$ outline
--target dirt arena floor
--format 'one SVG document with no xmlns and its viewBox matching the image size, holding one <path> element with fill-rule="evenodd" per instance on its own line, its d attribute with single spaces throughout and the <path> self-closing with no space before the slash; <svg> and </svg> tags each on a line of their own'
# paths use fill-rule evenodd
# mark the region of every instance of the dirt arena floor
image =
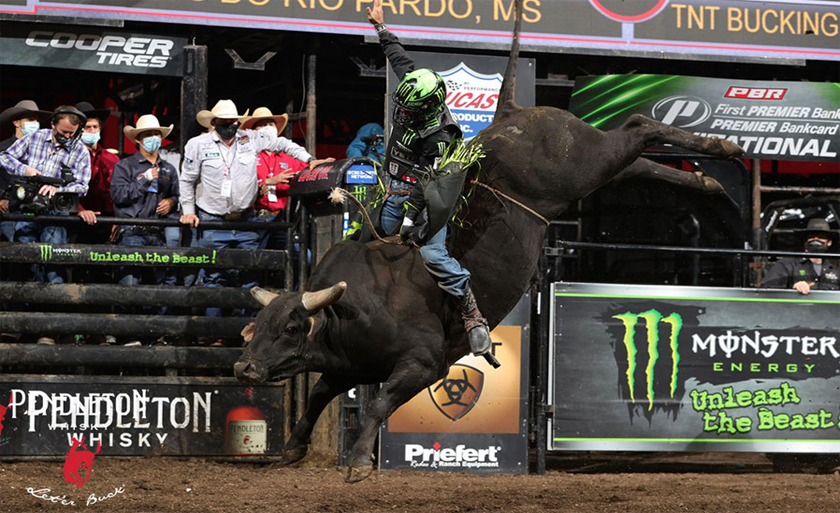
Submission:
<svg viewBox="0 0 840 513">
<path fill-rule="evenodd" d="M 631 511 L 664 513 L 674 511 L 756 512 L 783 511 L 815 513 L 837 511 L 840 504 L 840 474 L 774 473 L 768 460 L 761 455 L 709 454 L 705 455 L 636 455 L 626 456 L 582 455 L 552 458 L 549 472 L 541 476 L 442 474 L 397 472 L 377 473 L 360 484 L 346 485 L 340 468 L 281 468 L 275 465 L 240 464 L 158 458 L 122 459 L 97 458 L 89 481 L 80 490 L 62 480 L 62 462 L 0 462 L 0 512 L 93 510 L 130 513 L 187 512 L 421 512 L 425 513 L 502 511 L 509 512 L 564 511 L 600 512 Z M 54 503 L 32 495 L 63 497 L 68 504 Z M 92 494 L 100 498 L 86 506 Z M 105 497 L 116 490 L 121 490 L 111 498 Z"/>
</svg>

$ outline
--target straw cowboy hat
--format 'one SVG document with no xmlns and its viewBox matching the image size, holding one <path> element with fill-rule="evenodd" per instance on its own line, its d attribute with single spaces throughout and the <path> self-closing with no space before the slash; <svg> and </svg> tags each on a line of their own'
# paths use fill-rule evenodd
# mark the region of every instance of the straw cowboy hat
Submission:
<svg viewBox="0 0 840 513">
<path fill-rule="evenodd" d="M 246 118 L 242 123 L 241 129 L 250 129 L 258 122 L 269 119 L 273 119 L 277 126 L 278 133 L 282 133 L 288 122 L 288 114 L 285 113 L 281 115 L 274 115 L 271 110 L 265 107 L 260 107 L 255 109 L 252 116 Z"/>
<path fill-rule="evenodd" d="M 823 219 L 810 219 L 808 222 L 807 227 L 804 231 L 804 236 L 805 240 L 815 236 L 837 242 L 837 233 L 830 229 L 828 222 Z"/>
<path fill-rule="evenodd" d="M 103 125 L 111 114 L 110 109 L 96 109 L 88 102 L 84 101 L 76 104 L 75 108 L 83 113 L 88 119 L 93 118 L 98 118 Z"/>
<path fill-rule="evenodd" d="M 162 127 L 157 117 L 151 114 L 141 116 L 138 120 L 136 127 L 128 126 L 123 127 L 123 131 L 126 137 L 133 141 L 137 139 L 137 136 L 143 132 L 150 131 L 161 131 L 161 137 L 164 138 L 173 130 L 174 125 L 169 125 L 169 127 Z"/>
<path fill-rule="evenodd" d="M 241 122 L 247 119 L 249 110 L 246 110 L 244 114 L 239 114 L 233 100 L 219 100 L 211 111 L 203 110 L 197 113 L 196 118 L 199 124 L 206 128 L 211 128 L 211 122 L 215 119 L 237 119 Z"/>
<path fill-rule="evenodd" d="M 45 122 L 52 116 L 51 112 L 40 110 L 35 102 L 31 100 L 22 100 L 12 107 L 6 109 L 0 113 L 0 126 L 4 126 L 12 122 L 25 117 L 31 117 L 39 119 L 41 122 Z"/>
</svg>

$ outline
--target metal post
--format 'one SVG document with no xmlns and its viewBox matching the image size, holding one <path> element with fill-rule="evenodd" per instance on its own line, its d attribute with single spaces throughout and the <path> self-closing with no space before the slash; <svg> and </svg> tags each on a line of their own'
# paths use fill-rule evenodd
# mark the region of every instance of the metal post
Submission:
<svg viewBox="0 0 840 513">
<path fill-rule="evenodd" d="M 200 134 L 200 127 L 197 123 L 196 114 L 207 107 L 208 76 L 208 66 L 207 47 L 202 45 L 186 45 L 184 49 L 184 76 L 181 86 L 180 148 L 182 152 L 188 140 Z"/>
<path fill-rule="evenodd" d="M 762 191 L 761 182 L 761 167 L 759 158 L 751 160 L 752 184 L 752 241 L 754 249 L 763 249 L 762 241 L 761 224 L 762 203 L 761 198 Z M 758 287 L 761 282 L 761 270 L 760 265 L 761 261 L 761 257 L 757 257 L 752 260 L 755 272 L 753 282 Z"/>
<path fill-rule="evenodd" d="M 550 306 L 552 298 L 550 296 L 551 284 L 554 279 L 553 272 L 553 266 L 548 264 L 548 258 L 544 253 L 540 258 L 541 263 L 540 267 L 543 271 L 540 275 L 539 313 L 538 320 L 540 333 L 539 338 L 539 346 L 537 355 L 536 404 L 536 434 L 535 438 L 537 462 L 537 474 L 542 475 L 546 472 L 547 438 L 547 424 L 546 413 L 548 408 L 547 399 L 548 344 L 550 325 Z"/>
</svg>

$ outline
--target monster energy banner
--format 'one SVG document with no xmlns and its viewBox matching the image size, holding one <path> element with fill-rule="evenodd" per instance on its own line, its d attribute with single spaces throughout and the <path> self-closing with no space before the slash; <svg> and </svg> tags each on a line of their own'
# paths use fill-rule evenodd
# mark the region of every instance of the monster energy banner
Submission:
<svg viewBox="0 0 840 513">
<path fill-rule="evenodd" d="M 663 57 L 678 54 L 701 55 L 721 60 L 747 58 L 786 60 L 797 59 L 840 60 L 840 4 L 836 0 L 523 0 L 523 27 L 522 42 L 525 49 L 559 51 L 571 49 L 576 52 Z M 372 0 L 0 0 L 0 12 L 52 16 L 71 16 L 168 23 L 246 27 L 268 30 L 283 30 L 375 36 L 364 11 L 373 5 Z M 400 37 L 435 46 L 468 45 L 472 48 L 505 48 L 509 46 L 513 17 L 513 0 L 382 0 L 386 21 Z"/>
<path fill-rule="evenodd" d="M 0 263 L 12 262 L 75 265 L 93 264 L 100 265 L 121 265 L 155 267 L 192 267 L 255 268 L 277 270 L 284 268 L 284 253 L 279 251 L 221 250 L 179 247 L 172 248 L 166 247 L 96 246 L 66 244 L 60 245 L 37 243 L 0 243 Z"/>
<path fill-rule="evenodd" d="M 585 121 L 602 130 L 609 130 L 620 126 L 631 114 L 641 114 L 699 135 L 719 137 L 740 145 L 749 157 L 783 160 L 799 160 L 837 162 L 840 151 L 840 83 L 782 82 L 754 82 L 730 79 L 714 79 L 666 75 L 609 75 L 578 78 L 569 110 Z"/>
<path fill-rule="evenodd" d="M 494 370 L 484 359 L 468 355 L 451 366 L 446 377 L 427 388 L 397 410 L 387 421 L 380 433 L 379 470 L 406 469 L 487 473 L 526 473 L 528 458 L 527 399 L 528 395 L 529 331 L 530 296 L 526 295 L 500 325 L 491 332 L 494 354 L 503 366 Z"/>
<path fill-rule="evenodd" d="M 805 297 L 793 291 L 580 284 L 554 284 L 549 402 L 554 408 L 549 429 L 552 449 L 591 450 L 697 450 L 783 452 L 839 452 L 840 446 L 840 321 L 837 316 L 840 293 L 816 291 Z"/>
</svg>

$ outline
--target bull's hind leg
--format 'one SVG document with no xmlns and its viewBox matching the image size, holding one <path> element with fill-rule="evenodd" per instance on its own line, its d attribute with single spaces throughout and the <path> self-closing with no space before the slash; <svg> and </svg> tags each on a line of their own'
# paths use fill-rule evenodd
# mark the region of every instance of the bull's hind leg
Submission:
<svg viewBox="0 0 840 513">
<path fill-rule="evenodd" d="M 355 381 L 350 379 L 331 375 L 322 375 L 311 391 L 306 409 L 292 431 L 289 439 L 284 446 L 282 464 L 291 464 L 304 458 L 307 452 L 311 433 L 318 418 L 329 403 L 340 394 L 347 391 L 355 385 Z"/>
<path fill-rule="evenodd" d="M 634 114 L 619 128 L 609 133 L 618 132 L 630 137 L 631 151 L 643 151 L 646 147 L 657 144 L 669 144 L 706 154 L 729 158 L 735 158 L 743 155 L 744 151 L 737 145 L 728 141 L 714 137 L 702 137 L 689 132 L 654 120 L 638 114 Z"/>
<path fill-rule="evenodd" d="M 377 393 L 368 403 L 365 410 L 362 428 L 358 439 L 352 449 L 349 461 L 349 466 L 345 480 L 349 483 L 359 482 L 366 478 L 372 473 L 373 467 L 371 458 L 374 448 L 375 439 L 383 422 L 400 406 L 437 380 L 437 376 L 434 370 L 438 367 L 433 361 L 423 362 L 416 359 L 398 364 L 398 365 Z"/>
<path fill-rule="evenodd" d="M 708 194 L 718 194 L 724 192 L 720 183 L 711 177 L 699 172 L 691 172 L 683 171 L 659 164 L 644 158 L 639 158 L 629 166 L 619 173 L 610 182 L 615 183 L 634 178 L 661 181 L 683 188 L 694 190 Z"/>
</svg>

